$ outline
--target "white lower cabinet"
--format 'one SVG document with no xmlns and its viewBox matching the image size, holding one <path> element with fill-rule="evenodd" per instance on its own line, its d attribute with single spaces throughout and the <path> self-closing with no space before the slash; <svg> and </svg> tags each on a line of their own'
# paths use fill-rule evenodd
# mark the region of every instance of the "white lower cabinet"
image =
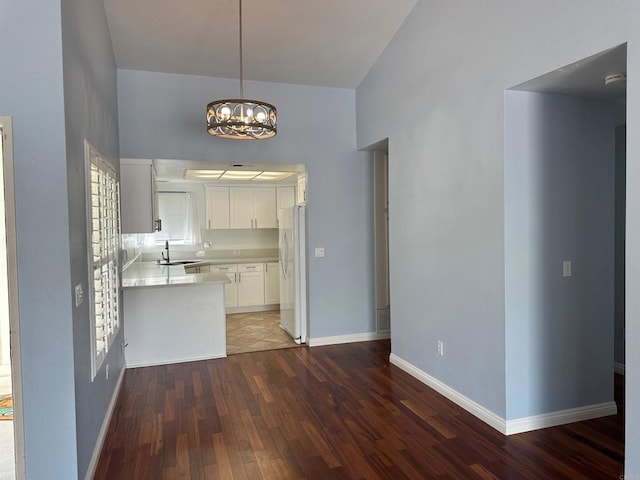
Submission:
<svg viewBox="0 0 640 480">
<path fill-rule="evenodd" d="M 265 304 L 264 287 L 264 264 L 259 263 L 255 264 L 238 264 L 238 306 L 252 306 Z"/>
<path fill-rule="evenodd" d="M 224 273 L 231 282 L 224 285 L 225 308 L 238 307 L 238 297 L 237 293 L 238 289 L 238 285 L 237 281 L 238 277 L 236 264 L 228 264 L 224 265 L 211 265 L 209 270 L 213 273 Z"/>
<path fill-rule="evenodd" d="M 280 304 L 280 288 L 279 267 L 279 263 L 275 262 L 265 263 L 265 280 L 264 284 L 265 298 L 265 304 L 267 305 Z"/>
<path fill-rule="evenodd" d="M 224 273 L 231 282 L 224 285 L 225 303 L 225 308 L 233 308 L 232 313 L 243 312 L 242 307 L 253 307 L 277 305 L 280 301 L 279 288 L 279 262 L 269 263 L 228 264 L 220 265 L 211 265 L 209 270 L 213 273 Z M 254 307 L 252 309 L 243 311 L 257 311 Z"/>
</svg>

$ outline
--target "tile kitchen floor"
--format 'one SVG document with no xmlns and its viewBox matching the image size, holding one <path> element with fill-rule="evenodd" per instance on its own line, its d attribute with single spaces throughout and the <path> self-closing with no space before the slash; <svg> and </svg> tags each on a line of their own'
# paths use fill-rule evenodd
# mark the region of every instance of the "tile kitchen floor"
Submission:
<svg viewBox="0 0 640 480">
<path fill-rule="evenodd" d="M 287 333 L 280 328 L 280 313 L 277 311 L 271 311 L 236 314 L 227 314 L 226 319 L 227 347 L 227 354 L 243 353 L 278 349 L 294 347 L 298 346 Z"/>
</svg>

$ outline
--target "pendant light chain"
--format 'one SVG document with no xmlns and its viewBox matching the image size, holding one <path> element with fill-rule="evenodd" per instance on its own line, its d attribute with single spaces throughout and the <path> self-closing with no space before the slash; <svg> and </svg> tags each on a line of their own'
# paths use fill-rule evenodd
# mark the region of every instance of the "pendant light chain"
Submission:
<svg viewBox="0 0 640 480">
<path fill-rule="evenodd" d="M 240 66 L 240 99 L 244 99 L 243 88 L 243 42 L 242 19 L 242 0 L 239 0 L 239 44 Z"/>
</svg>

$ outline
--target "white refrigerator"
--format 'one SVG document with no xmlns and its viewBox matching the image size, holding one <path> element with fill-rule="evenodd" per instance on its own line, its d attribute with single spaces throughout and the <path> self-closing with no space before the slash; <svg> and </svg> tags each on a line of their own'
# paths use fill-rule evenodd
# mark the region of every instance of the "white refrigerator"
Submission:
<svg viewBox="0 0 640 480">
<path fill-rule="evenodd" d="M 280 318 L 281 328 L 287 332 L 297 344 L 307 343 L 307 294 L 306 263 L 305 206 L 294 206 L 289 208 L 280 209 L 279 231 L 280 296 Z"/>
</svg>

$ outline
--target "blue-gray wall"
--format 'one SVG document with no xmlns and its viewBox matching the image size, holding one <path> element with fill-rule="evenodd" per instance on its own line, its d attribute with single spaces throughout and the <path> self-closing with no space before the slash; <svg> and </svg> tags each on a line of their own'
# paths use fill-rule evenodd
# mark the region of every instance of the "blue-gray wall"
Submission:
<svg viewBox="0 0 640 480">
<path fill-rule="evenodd" d="M 614 359 L 617 364 L 625 365 L 625 243 L 626 187 L 626 124 L 616 126 L 615 136 L 615 255 L 614 310 Z"/>
<path fill-rule="evenodd" d="M 70 0 L 62 3 L 63 68 L 67 162 L 66 166 L 68 203 L 71 285 L 82 284 L 84 291 L 88 292 L 89 273 L 87 257 L 87 241 L 84 142 L 85 138 L 118 170 L 119 164 L 118 118 L 117 111 L 117 77 L 114 57 L 103 2 L 99 0 Z M 91 341 L 89 303 L 86 299 L 78 308 L 73 308 L 73 340 L 76 410 L 76 437 L 79 478 L 84 478 L 104 419 L 118 379 L 124 367 L 124 360 L 121 347 L 123 335 L 122 327 L 114 340 L 113 346 L 93 381 L 91 375 Z M 105 370 L 109 364 L 109 379 L 107 382 Z"/>
<path fill-rule="evenodd" d="M 615 128 L 613 104 L 567 96 L 514 91 L 505 92 L 505 274 L 506 360 L 506 394 L 507 420 L 613 401 L 614 223 L 614 136 Z M 563 278 L 563 261 L 572 261 L 572 277 Z"/>
<path fill-rule="evenodd" d="M 627 41 L 628 63 L 627 159 L 626 306 L 626 474 L 640 474 L 640 402 L 640 195 L 640 4 L 634 0 L 603 2 L 599 0 L 497 0 L 480 4 L 474 0 L 457 0 L 449 2 L 419 2 L 356 91 L 357 141 L 359 149 L 389 138 L 390 198 L 390 272 L 392 308 L 392 352 L 499 415 L 506 416 L 505 332 L 504 197 L 504 90 Z M 445 340 L 445 357 L 436 355 L 436 341 Z"/>
<path fill-rule="evenodd" d="M 216 138 L 206 134 L 204 112 L 208 102 L 216 99 L 237 97 L 239 85 L 237 80 L 122 70 L 118 74 L 118 90 L 120 137 L 120 152 L 122 157 L 220 161 L 257 164 L 266 162 L 306 164 L 308 176 L 308 256 L 310 336 L 315 338 L 375 331 L 373 269 L 372 163 L 367 154 L 357 152 L 355 146 L 355 94 L 353 90 L 245 81 L 245 92 L 248 98 L 256 98 L 274 104 L 278 110 L 278 135 L 273 139 L 257 141 L 235 141 Z M 314 258 L 311 254 L 315 247 L 325 247 L 325 258 Z"/>
<path fill-rule="evenodd" d="M 0 43 L 2 47 L 0 75 L 0 113 L 13 117 L 17 249 L 23 407 L 27 479 L 57 478 L 74 479 L 77 474 L 74 360 L 67 183 L 61 20 L 60 2 L 31 0 L 20 1 L 0 0 Z"/>
<path fill-rule="evenodd" d="M 112 376 L 110 382 L 104 382 L 104 371 L 91 383 L 90 358 L 89 316 L 87 301 L 77 309 L 73 307 L 73 285 L 81 282 L 86 292 L 88 285 L 85 212 L 83 139 L 87 138 L 106 156 L 118 163 L 118 139 L 115 65 L 102 0 L 58 2 L 0 0 L 0 42 L 3 46 L 0 73 L 0 113 L 13 117 L 14 136 L 15 194 L 17 225 L 20 334 L 27 478 L 83 478 L 122 364 L 117 355 L 110 356 Z"/>
</svg>

